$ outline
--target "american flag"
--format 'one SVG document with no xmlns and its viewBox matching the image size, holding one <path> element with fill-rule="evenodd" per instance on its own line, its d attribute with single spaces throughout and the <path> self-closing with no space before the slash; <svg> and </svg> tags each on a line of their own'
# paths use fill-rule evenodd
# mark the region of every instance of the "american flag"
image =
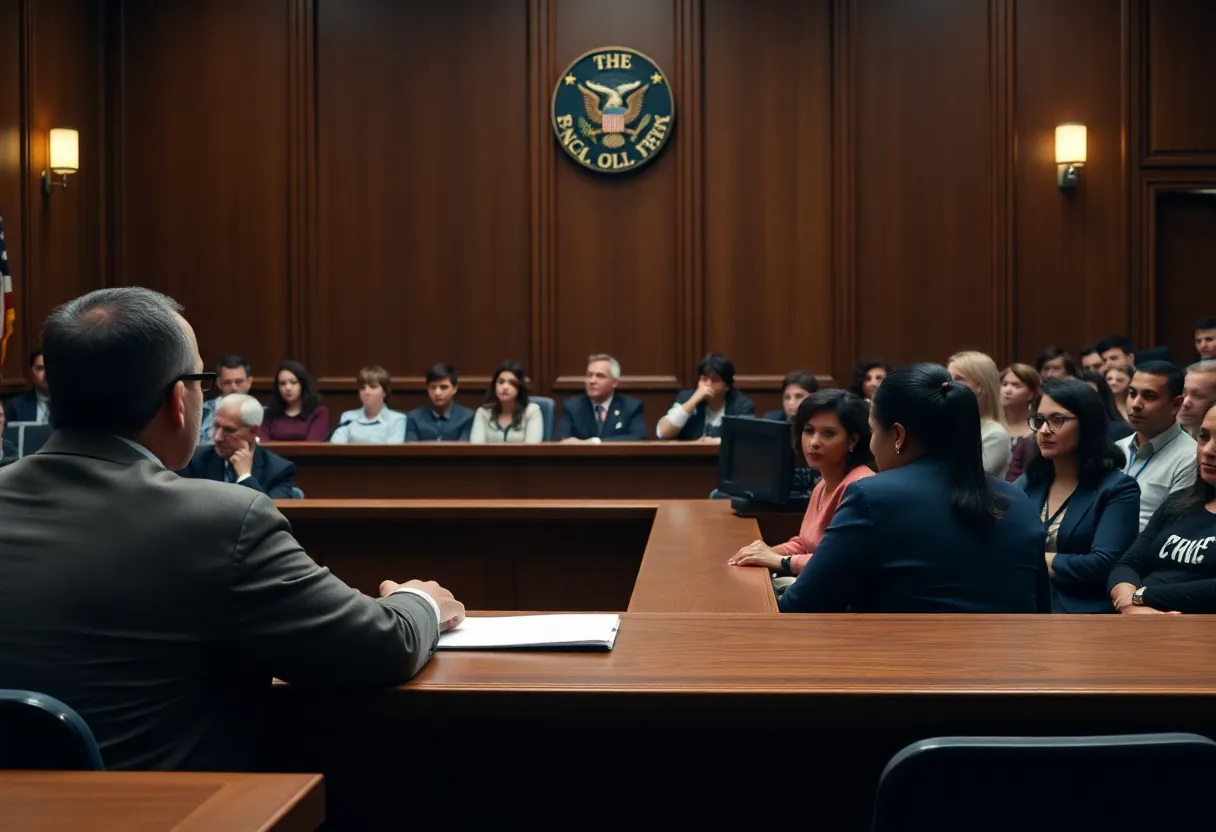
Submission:
<svg viewBox="0 0 1216 832">
<path fill-rule="evenodd" d="M 606 133 L 619 133 L 623 131 L 625 127 L 625 123 L 624 116 L 626 112 L 625 108 L 617 107 L 609 107 L 604 109 L 602 121 L 603 129 Z"/>
<path fill-rule="evenodd" d="M 0 215 L 0 371 L 2 371 L 7 351 L 7 345 L 15 326 L 15 310 L 13 300 L 12 280 L 8 260 L 2 217 Z"/>
</svg>

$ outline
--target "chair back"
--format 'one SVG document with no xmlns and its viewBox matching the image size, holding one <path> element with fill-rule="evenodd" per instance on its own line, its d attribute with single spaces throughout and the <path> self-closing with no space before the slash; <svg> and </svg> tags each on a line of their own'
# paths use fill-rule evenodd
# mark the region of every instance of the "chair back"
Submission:
<svg viewBox="0 0 1216 832">
<path fill-rule="evenodd" d="M 90 728 L 75 710 L 54 697 L 31 691 L 0 689 L 0 769 L 53 770 L 104 770 L 99 747 Z"/>
<path fill-rule="evenodd" d="M 1153 806 L 1144 823 L 1157 830 L 1194 828 L 1184 819 L 1209 816 L 1205 788 L 1216 774 L 1216 742 L 1188 732 L 1117 736 L 1033 737 L 947 737 L 927 739 L 908 746 L 893 756 L 879 779 L 873 822 L 874 832 L 932 829 L 936 832 L 987 830 L 1053 830 L 1108 829 L 1133 823 L 1139 807 Z"/>
<path fill-rule="evenodd" d="M 305 494 L 300 488 L 293 486 L 291 490 L 292 499 L 302 500 L 306 498 Z"/>
<path fill-rule="evenodd" d="M 528 400 L 537 404 L 542 413 L 544 430 L 543 441 L 548 442 L 553 441 L 553 434 L 555 415 L 555 400 L 549 397 L 531 395 Z"/>
<path fill-rule="evenodd" d="M 35 422 L 8 422 L 5 427 L 3 437 L 11 442 L 16 446 L 18 459 L 34 454 L 42 447 L 53 432 L 52 425 Z"/>
</svg>

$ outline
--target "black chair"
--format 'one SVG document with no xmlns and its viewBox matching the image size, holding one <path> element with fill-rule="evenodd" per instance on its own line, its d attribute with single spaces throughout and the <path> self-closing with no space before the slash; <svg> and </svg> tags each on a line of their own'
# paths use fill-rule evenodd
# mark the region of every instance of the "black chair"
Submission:
<svg viewBox="0 0 1216 832">
<path fill-rule="evenodd" d="M 874 832 L 982 830 L 1069 830 L 1105 830 L 1135 826 L 1165 830 L 1206 828 L 1211 816 L 1208 790 L 1216 773 L 1216 742 L 1192 733 L 1166 733 L 1140 735 L 1073 737 L 949 737 L 926 739 L 904 748 L 891 759 L 880 777 L 872 826 Z"/>
<path fill-rule="evenodd" d="M 0 769 L 51 770 L 104 770 L 99 747 L 88 725 L 74 710 L 59 700 L 44 694 L 29 691 L 0 689 Z"/>
</svg>

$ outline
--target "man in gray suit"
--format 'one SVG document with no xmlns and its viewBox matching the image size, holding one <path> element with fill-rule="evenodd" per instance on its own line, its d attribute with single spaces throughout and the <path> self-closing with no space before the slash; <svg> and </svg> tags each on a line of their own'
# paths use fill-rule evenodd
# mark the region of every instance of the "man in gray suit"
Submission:
<svg viewBox="0 0 1216 832">
<path fill-rule="evenodd" d="M 40 452 L 0 471 L 0 685 L 49 693 L 79 711 L 94 731 L 108 768 L 223 770 L 257 769 L 262 758 L 260 703 L 273 678 L 323 688 L 360 688 L 401 684 L 418 672 L 435 650 L 440 630 L 460 623 L 465 609 L 445 590 L 432 582 L 383 583 L 379 601 L 362 595 L 307 557 L 270 499 L 256 490 L 179 476 L 197 442 L 203 397 L 215 374 L 204 373 L 193 331 L 173 301 L 148 289 L 120 288 L 94 292 L 56 309 L 44 326 L 44 347 L 56 432 Z"/>
</svg>

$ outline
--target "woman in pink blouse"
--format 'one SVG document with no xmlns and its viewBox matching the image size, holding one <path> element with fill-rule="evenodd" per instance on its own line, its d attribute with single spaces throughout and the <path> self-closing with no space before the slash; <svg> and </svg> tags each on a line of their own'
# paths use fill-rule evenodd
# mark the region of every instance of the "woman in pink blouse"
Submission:
<svg viewBox="0 0 1216 832">
<path fill-rule="evenodd" d="M 329 431 L 329 418 L 327 408 L 321 404 L 314 378 L 303 364 L 289 360 L 282 363 L 276 371 L 274 392 L 262 430 L 262 437 L 269 441 L 325 441 Z"/>
<path fill-rule="evenodd" d="M 851 392 L 839 389 L 828 389 L 812 394 L 801 402 L 792 424 L 795 450 L 801 452 L 809 467 L 819 470 L 822 478 L 813 490 L 798 536 L 783 544 L 771 548 L 759 540 L 740 549 L 727 563 L 737 566 L 762 566 L 784 577 L 797 576 L 809 560 L 828 526 L 849 484 L 859 479 L 875 475 L 870 447 L 869 408 L 861 398 Z"/>
</svg>

